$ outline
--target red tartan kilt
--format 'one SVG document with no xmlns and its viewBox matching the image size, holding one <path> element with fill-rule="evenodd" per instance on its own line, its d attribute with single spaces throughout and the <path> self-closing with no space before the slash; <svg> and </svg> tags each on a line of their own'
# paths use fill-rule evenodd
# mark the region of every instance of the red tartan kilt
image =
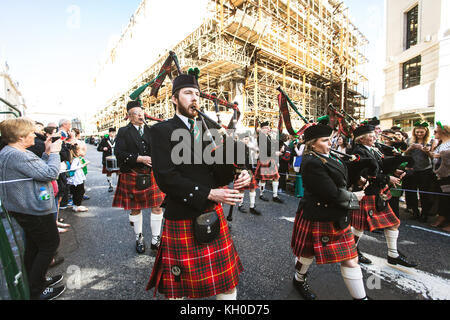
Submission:
<svg viewBox="0 0 450 320">
<path fill-rule="evenodd" d="M 159 207 L 163 202 L 165 195 L 159 188 L 154 177 L 153 171 L 151 171 L 151 182 L 150 187 L 144 190 L 137 190 L 136 186 L 137 174 L 133 172 L 131 173 L 120 173 L 116 190 L 113 201 L 112 207 L 118 207 L 123 208 L 126 210 L 136 210 Z M 140 170 L 136 172 L 143 173 Z"/>
<path fill-rule="evenodd" d="M 217 239 L 208 244 L 200 245 L 194 239 L 192 220 L 164 220 L 161 243 L 146 290 L 155 289 L 154 296 L 157 290 L 167 298 L 204 298 L 227 292 L 236 287 L 239 281 L 239 274 L 244 270 L 230 235 L 227 223 L 224 216 L 222 206 L 218 205 L 215 209 L 219 216 L 221 232 Z M 182 270 L 178 280 L 171 272 L 173 266 L 177 266 Z"/>
<path fill-rule="evenodd" d="M 356 229 L 362 231 L 372 231 L 378 229 L 382 229 L 391 227 L 396 226 L 400 224 L 400 220 L 398 219 L 388 203 L 384 211 L 377 211 L 375 202 L 376 196 L 372 195 L 373 196 L 364 196 L 360 203 L 360 210 L 355 210 L 351 212 L 351 225 Z"/>
<path fill-rule="evenodd" d="M 255 178 L 255 175 L 252 175 L 252 178 L 250 184 L 248 186 L 241 189 L 238 191 L 254 190 L 258 188 L 259 188 L 259 186 Z"/>
<path fill-rule="evenodd" d="M 291 247 L 295 256 L 309 258 L 315 256 L 317 264 L 329 264 L 336 263 L 356 258 L 358 256 L 354 239 L 350 226 L 343 230 L 336 228 L 333 222 L 315 222 L 306 220 L 302 218 L 303 210 L 296 215 L 293 232 L 291 240 Z"/>
<path fill-rule="evenodd" d="M 102 174 L 106 174 L 109 177 L 111 177 L 113 173 L 119 174 L 120 172 L 119 170 L 115 171 L 109 171 L 107 170 L 105 165 L 103 165 Z"/>
<path fill-rule="evenodd" d="M 280 177 L 276 163 L 274 159 L 272 159 L 267 162 L 262 163 L 261 161 L 258 161 L 257 167 L 255 173 L 255 179 L 259 181 L 268 181 L 279 180 Z"/>
</svg>

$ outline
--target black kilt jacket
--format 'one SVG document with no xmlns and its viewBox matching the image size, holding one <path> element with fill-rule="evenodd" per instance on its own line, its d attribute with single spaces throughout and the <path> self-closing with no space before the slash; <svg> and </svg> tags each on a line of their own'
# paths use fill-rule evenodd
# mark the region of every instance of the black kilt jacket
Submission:
<svg viewBox="0 0 450 320">
<path fill-rule="evenodd" d="M 141 137 L 137 129 L 130 122 L 127 126 L 120 128 L 117 135 L 114 153 L 117 159 L 118 165 L 120 168 L 121 173 L 128 173 L 132 172 L 132 169 L 143 169 L 148 167 L 141 163 L 136 163 L 138 156 L 151 156 L 150 131 L 148 126 L 144 125 L 144 135 Z"/>
<path fill-rule="evenodd" d="M 351 154 L 358 155 L 362 158 L 370 158 L 374 160 L 374 165 L 376 162 L 376 168 L 360 172 L 360 176 L 372 176 L 377 178 L 370 181 L 370 185 L 365 189 L 365 195 L 379 195 L 381 191 L 386 187 L 390 180 L 390 176 L 384 172 L 383 164 L 383 160 L 381 156 L 376 152 L 372 152 L 364 146 L 360 144 L 356 144 Z M 353 189 L 355 191 L 360 189 L 355 185 Z"/>
<path fill-rule="evenodd" d="M 157 184 L 166 195 L 166 197 L 162 206 L 165 207 L 164 217 L 169 220 L 191 220 L 208 211 L 212 210 L 217 204 L 209 200 L 208 197 L 211 190 L 217 188 L 227 185 L 234 180 L 234 165 L 207 165 L 203 160 L 198 164 L 194 164 L 193 159 L 194 155 L 198 157 L 199 153 L 194 152 L 194 141 L 187 127 L 176 114 L 172 119 L 157 124 L 151 127 L 150 134 L 152 148 L 151 150 L 153 169 Z M 173 152 L 176 154 L 190 159 L 190 161 L 180 161 L 180 164 L 175 164 L 172 158 L 172 151 L 176 146 L 178 151 Z M 172 135 L 175 130 L 182 133 L 184 129 L 190 138 L 190 142 L 183 138 L 187 135 Z M 202 143 L 201 148 L 203 152 L 207 146 L 207 144 Z M 182 150 L 188 150 L 190 155 L 184 155 Z M 180 148 L 183 144 L 186 148 Z"/>
<path fill-rule="evenodd" d="M 319 155 L 308 154 L 303 157 L 301 168 L 301 173 L 303 180 L 303 184 L 305 191 L 304 196 L 300 202 L 297 213 L 303 211 L 303 218 L 310 221 L 329 222 L 338 221 L 349 214 L 348 210 L 339 207 L 336 202 L 340 194 L 339 188 L 346 188 L 348 175 L 346 166 L 341 162 L 330 157 L 326 157 Z M 323 158 L 326 162 L 321 161 Z"/>
<path fill-rule="evenodd" d="M 103 152 L 102 159 L 102 164 L 105 165 L 106 165 L 106 157 L 108 157 L 112 155 L 112 146 L 114 145 L 115 139 L 113 141 L 109 136 L 108 138 L 104 137 L 101 141 L 97 148 L 97 151 L 102 152 Z M 105 146 L 107 149 L 107 151 L 104 151 Z"/>
</svg>

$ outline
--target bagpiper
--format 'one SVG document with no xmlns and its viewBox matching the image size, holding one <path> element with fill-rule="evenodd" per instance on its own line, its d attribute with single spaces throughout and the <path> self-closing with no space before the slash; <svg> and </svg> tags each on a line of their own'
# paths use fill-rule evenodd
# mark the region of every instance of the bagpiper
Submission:
<svg viewBox="0 0 450 320">
<path fill-rule="evenodd" d="M 389 204 L 391 196 L 389 190 L 389 184 L 396 185 L 400 184 L 400 179 L 396 177 L 391 176 L 384 171 L 383 156 L 378 149 L 375 148 L 376 136 L 374 126 L 369 124 L 363 124 L 354 130 L 355 144 L 353 148 L 352 153 L 361 157 L 372 159 L 375 166 L 371 169 L 365 172 L 360 174 L 361 178 L 359 183 L 354 183 L 353 187 L 353 191 L 364 190 L 365 194 L 360 203 L 360 209 L 352 211 L 352 230 L 355 237 L 355 241 L 357 245 L 360 239 L 363 235 L 364 231 L 372 231 L 380 229 L 384 229 L 388 250 L 387 263 L 394 265 L 400 265 L 408 267 L 414 267 L 418 265 L 413 262 L 409 262 L 404 255 L 397 250 L 397 241 L 399 234 L 400 221 L 396 216 Z M 372 262 L 360 253 L 360 259 L 362 263 L 370 264 Z"/>
<path fill-rule="evenodd" d="M 317 297 L 307 283 L 307 272 L 315 258 L 318 265 L 326 264 L 341 263 L 340 271 L 348 290 L 354 300 L 367 300 L 361 268 L 358 263 L 356 246 L 350 225 L 349 210 L 344 200 L 353 197 L 358 205 L 358 195 L 347 192 L 347 185 L 348 175 L 346 166 L 336 157 L 330 153 L 332 128 L 323 123 L 318 123 L 305 130 L 304 137 L 306 145 L 301 166 L 301 174 L 303 178 L 304 197 L 299 203 L 291 241 L 291 247 L 296 258 L 295 273 L 293 281 L 294 286 L 304 299 L 314 301 Z"/>
<path fill-rule="evenodd" d="M 259 157 L 255 173 L 255 179 L 259 181 L 260 193 L 260 199 L 264 201 L 270 201 L 263 195 L 267 181 L 272 181 L 273 193 L 273 201 L 279 203 L 285 203 L 278 196 L 278 191 L 280 175 L 279 176 L 276 157 L 280 156 L 281 152 L 275 148 L 277 146 L 273 142 L 270 136 L 270 121 L 265 121 L 261 123 L 258 136 Z"/>
<path fill-rule="evenodd" d="M 130 101 L 127 105 L 127 110 L 130 123 L 126 126 L 119 129 L 116 140 L 115 147 L 115 152 L 120 170 L 119 178 L 112 206 L 130 210 L 129 220 L 134 229 L 136 236 L 136 251 L 140 254 L 144 253 L 146 248 L 142 231 L 143 219 L 142 210 L 151 208 L 151 229 L 152 233 L 151 250 L 157 250 L 160 242 L 160 235 L 163 216 L 161 206 L 165 196 L 161 191 L 156 183 L 152 166 L 150 135 L 150 129 L 145 123 L 145 114 L 139 100 L 136 101 Z"/>
<path fill-rule="evenodd" d="M 162 191 L 166 194 L 164 220 L 161 243 L 146 290 L 153 288 L 170 299 L 189 298 L 201 298 L 213 296 L 222 300 L 236 300 L 239 276 L 243 269 L 239 256 L 232 241 L 221 203 L 235 205 L 241 201 L 242 196 L 238 190 L 220 188 L 233 181 L 235 175 L 233 164 L 206 164 L 202 156 L 206 146 L 202 138 L 201 123 L 195 120 L 199 103 L 199 87 L 197 78 L 189 74 L 181 74 L 173 80 L 172 99 L 176 113 L 173 118 L 153 126 L 150 131 L 153 165 L 156 180 Z M 235 189 L 243 188 L 250 183 L 250 175 L 244 170 L 235 182 Z M 201 235 L 206 231 L 215 236 L 205 241 Z M 212 221 L 201 218 L 209 215 Z M 198 160 L 197 155 L 202 160 L 195 163 L 193 157 Z M 215 224 L 210 227 L 210 222 Z"/>
<path fill-rule="evenodd" d="M 116 130 L 115 128 L 110 128 L 107 135 L 104 136 L 101 141 L 97 148 L 97 151 L 102 152 L 102 167 L 103 165 L 102 174 L 106 175 L 109 186 L 108 192 L 113 192 L 113 188 L 111 178 L 114 173 L 119 174 L 119 170 L 108 170 L 106 161 L 107 157 L 111 157 L 113 154 L 113 150 L 115 146 Z"/>
<path fill-rule="evenodd" d="M 251 214 L 257 215 L 261 215 L 261 212 L 255 208 L 256 196 L 256 191 L 258 188 L 258 184 L 253 173 L 252 175 L 251 183 L 246 187 L 240 190 L 242 192 L 249 191 L 249 210 Z M 250 135 L 249 133 L 245 133 L 242 137 L 242 142 L 248 147 L 245 150 L 245 159 L 248 159 L 248 164 L 247 168 L 249 171 L 253 171 L 252 168 L 251 154 Z M 241 203 L 238 204 L 238 210 L 243 213 L 247 213 L 247 211 L 244 207 L 244 197 Z"/>
</svg>

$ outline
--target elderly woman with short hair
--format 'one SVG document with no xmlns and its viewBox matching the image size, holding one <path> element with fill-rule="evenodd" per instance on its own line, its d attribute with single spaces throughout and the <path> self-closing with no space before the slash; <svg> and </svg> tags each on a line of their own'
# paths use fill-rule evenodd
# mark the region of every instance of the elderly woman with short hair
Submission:
<svg viewBox="0 0 450 320">
<path fill-rule="evenodd" d="M 62 276 L 46 278 L 46 273 L 59 245 L 60 240 L 53 214 L 56 208 L 51 181 L 57 179 L 60 167 L 60 160 L 61 140 L 54 142 L 49 137 L 45 143 L 45 152 L 41 158 L 26 149 L 34 145 L 35 131 L 34 121 L 23 118 L 4 120 L 0 125 L 1 138 L 6 145 L 0 152 L 0 180 L 4 182 L 0 186 L 0 197 L 6 210 L 15 218 L 24 231 L 25 237 L 25 248 L 24 261 L 30 288 L 30 295 L 32 299 L 54 299 L 64 291 L 64 286 L 56 288 L 52 286 L 62 280 Z M 46 194 L 42 194 L 45 189 Z"/>
</svg>

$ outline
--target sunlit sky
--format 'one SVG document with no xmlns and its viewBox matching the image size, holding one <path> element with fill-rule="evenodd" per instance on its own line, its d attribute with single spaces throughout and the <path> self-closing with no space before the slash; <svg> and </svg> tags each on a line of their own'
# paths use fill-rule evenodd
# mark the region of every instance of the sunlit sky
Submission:
<svg viewBox="0 0 450 320">
<path fill-rule="evenodd" d="M 72 113 L 81 116 L 95 112 L 90 101 L 93 94 L 93 80 L 98 69 L 98 63 L 104 60 L 107 50 L 129 22 L 130 18 L 138 7 L 140 0 L 16 0 L 0 0 L 0 9 L 2 15 L 0 22 L 0 60 L 6 60 L 10 68 L 10 73 L 14 80 L 20 83 L 20 89 L 25 98 L 29 111 Z M 350 8 L 350 15 L 353 22 L 370 41 L 365 53 L 370 62 L 366 69 L 370 82 L 370 92 L 375 91 L 378 98 L 376 104 L 380 104 L 384 86 L 382 69 L 384 64 L 384 0 L 345 0 L 346 5 Z M 370 98 L 367 105 L 373 105 Z"/>
</svg>

